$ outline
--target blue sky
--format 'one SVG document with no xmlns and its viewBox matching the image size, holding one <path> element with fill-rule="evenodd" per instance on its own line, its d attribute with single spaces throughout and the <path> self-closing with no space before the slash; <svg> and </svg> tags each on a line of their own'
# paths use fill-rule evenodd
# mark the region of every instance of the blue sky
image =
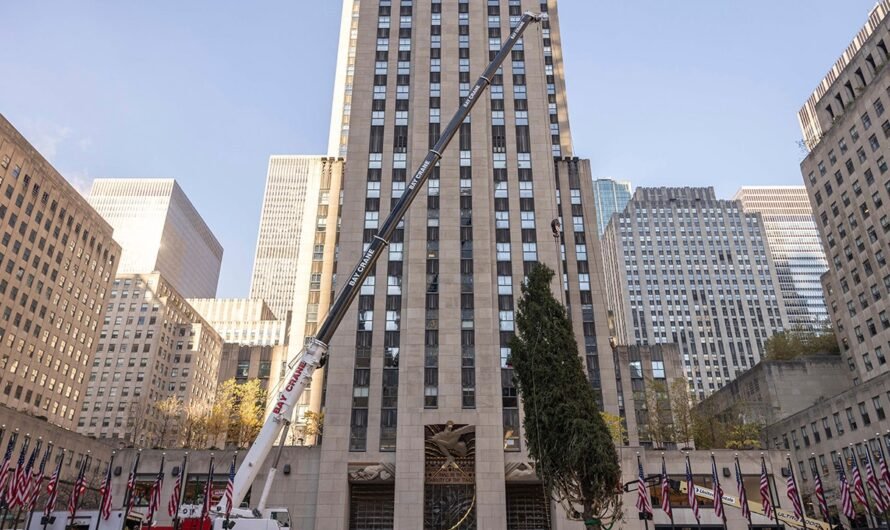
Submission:
<svg viewBox="0 0 890 530">
<path fill-rule="evenodd" d="M 4 81 L 0 86 L 0 110 L 81 190 L 95 177 L 176 177 L 225 248 L 219 296 L 247 295 L 268 156 L 272 154 L 323 154 L 326 148 L 340 9 L 340 1 L 189 1 L 118 2 L 45 0 L 38 2 L 5 2 L 0 50 Z M 633 2 L 562 0 L 560 7 L 575 154 L 592 159 L 593 174 L 628 180 L 637 185 L 714 185 L 719 196 L 729 196 L 742 184 L 800 184 L 797 111 L 864 22 L 875 0 L 748 0 L 744 2 L 705 0 L 640 0 Z"/>
</svg>

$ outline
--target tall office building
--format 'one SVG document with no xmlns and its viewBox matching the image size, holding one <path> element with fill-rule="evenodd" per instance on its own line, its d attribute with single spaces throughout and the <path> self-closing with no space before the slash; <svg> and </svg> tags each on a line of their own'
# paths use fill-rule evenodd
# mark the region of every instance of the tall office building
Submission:
<svg viewBox="0 0 890 530">
<path fill-rule="evenodd" d="M 316 243 L 308 239 L 316 233 L 316 216 L 321 182 L 333 178 L 339 181 L 343 168 L 342 159 L 317 156 L 284 155 L 270 157 L 249 298 L 264 299 L 277 317 L 284 320 L 286 312 L 292 310 L 297 290 L 305 290 L 306 281 L 296 275 L 299 267 L 311 262 Z M 304 234 L 307 238 L 305 246 L 301 247 Z"/>
<path fill-rule="evenodd" d="M 829 257 L 829 268 L 825 283 L 829 312 L 841 345 L 842 353 L 855 368 L 859 382 L 890 371 L 886 358 L 890 351 L 890 269 L 887 265 L 890 236 L 890 177 L 887 160 L 890 156 L 890 116 L 885 106 L 890 106 L 890 76 L 882 66 L 887 62 L 890 39 L 884 24 L 890 3 L 882 0 L 873 10 L 867 22 L 848 49 L 818 86 L 798 114 L 805 140 L 811 151 L 801 164 L 801 169 L 816 216 L 823 245 Z"/>
<path fill-rule="evenodd" d="M 750 213 L 760 213 L 770 253 L 776 268 L 780 290 L 787 316 L 789 328 L 817 332 L 830 325 L 820 278 L 827 269 L 827 262 L 819 237 L 812 208 L 804 186 L 746 186 L 739 189 L 733 198 L 741 203 L 743 210 Z"/>
<path fill-rule="evenodd" d="M 624 181 L 618 181 L 607 178 L 595 179 L 593 185 L 597 222 L 598 234 L 602 236 L 613 214 L 623 211 L 627 204 L 630 200 L 632 195 L 630 182 Z"/>
<path fill-rule="evenodd" d="M 564 290 L 555 280 L 554 287 L 566 301 L 593 386 L 607 411 L 618 414 L 616 381 L 609 342 L 589 163 L 572 157 L 556 3 L 531 0 L 456 1 L 350 0 L 345 7 L 339 71 L 331 138 L 339 154 L 346 154 L 338 267 L 352 268 L 405 187 L 407 179 L 525 10 L 548 11 L 551 19 L 529 28 L 447 150 L 404 222 L 400 226 L 334 338 L 325 372 L 325 426 L 321 457 L 316 528 L 469 527 L 499 529 L 564 517 L 542 496 L 526 451 L 509 357 L 517 300 L 524 274 L 537 261 L 563 273 Z M 550 221 L 561 216 L 565 230 L 562 250 L 551 234 Z"/>
<path fill-rule="evenodd" d="M 0 230 L 0 366 L 0 404 L 37 416 L 44 416 L 51 423 L 70 429 L 75 425 L 88 383 L 87 379 L 103 312 L 121 252 L 119 245 L 112 238 L 112 228 L 4 117 L 0 114 L 0 181 L 4 192 L 0 197 L 0 218 L 4 227 Z"/>
<path fill-rule="evenodd" d="M 819 84 L 797 115 L 809 153 L 801 164 L 801 171 L 816 219 L 821 241 L 828 257 L 828 271 L 822 276 L 828 310 L 851 381 L 850 388 L 835 395 L 826 395 L 815 404 L 768 427 L 765 435 L 776 446 L 790 451 L 799 466 L 816 467 L 817 463 L 829 476 L 839 466 L 847 468 L 855 461 L 864 466 L 867 446 L 874 452 L 890 442 L 890 428 L 890 363 L 890 269 L 886 260 L 890 250 L 890 112 L 890 69 L 886 68 L 890 59 L 890 1 L 882 0 L 873 8 L 865 24 Z M 829 502 L 840 502 L 835 480 L 827 480 Z"/>
<path fill-rule="evenodd" d="M 223 251 L 222 247 L 180 187 L 174 179 L 95 179 L 88 200 L 93 207 L 113 226 L 115 239 L 123 248 L 118 274 L 159 272 L 185 297 L 213 297 L 216 293 Z"/>
<path fill-rule="evenodd" d="M 193 407 L 209 407 L 215 396 L 222 339 L 159 272 L 145 274 L 118 274 L 112 287 L 77 428 L 80 433 L 101 438 L 115 438 L 140 447 L 172 445 L 186 427 L 178 422 L 185 412 L 167 415 L 155 405 L 168 398 L 174 397 L 181 403 L 183 411 Z"/>
<path fill-rule="evenodd" d="M 638 188 L 623 212 L 613 216 L 603 238 L 607 293 L 619 342 L 630 344 L 680 344 L 691 392 L 702 397 L 718 389 L 760 360 L 766 338 L 786 328 L 786 314 L 778 288 L 778 275 L 767 250 L 765 229 L 760 214 L 744 212 L 739 201 L 717 200 L 713 188 Z"/>
</svg>

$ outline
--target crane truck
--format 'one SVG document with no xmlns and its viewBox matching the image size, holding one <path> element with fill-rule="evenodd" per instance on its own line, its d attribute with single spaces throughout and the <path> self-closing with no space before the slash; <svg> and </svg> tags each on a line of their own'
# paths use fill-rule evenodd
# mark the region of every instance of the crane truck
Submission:
<svg viewBox="0 0 890 530">
<path fill-rule="evenodd" d="M 235 507 L 240 505 L 273 447 L 276 439 L 290 421 L 293 408 L 317 368 L 324 365 L 332 337 L 394 232 L 459 128 L 491 82 L 493 77 L 529 25 L 548 19 L 546 13 L 525 12 L 505 42 L 464 99 L 450 121 L 408 182 L 404 193 L 394 206 L 335 299 L 314 337 L 307 338 L 303 350 L 292 365 L 274 402 L 271 411 L 237 471 L 234 478 L 233 499 Z M 274 465 L 268 475 L 263 495 L 256 509 L 234 509 L 232 516 L 239 519 L 238 530 L 267 530 L 274 527 L 269 521 L 277 521 L 280 528 L 288 517 L 277 509 L 275 514 L 264 506 L 276 470 Z M 214 530 L 222 529 L 224 507 L 221 501 L 214 509 L 215 515 Z"/>
</svg>

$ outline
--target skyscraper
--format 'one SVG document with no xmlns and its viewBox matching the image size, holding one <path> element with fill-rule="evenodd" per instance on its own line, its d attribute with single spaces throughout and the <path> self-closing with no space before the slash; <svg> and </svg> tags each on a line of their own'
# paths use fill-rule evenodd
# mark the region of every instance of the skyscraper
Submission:
<svg viewBox="0 0 890 530">
<path fill-rule="evenodd" d="M 316 213 L 319 206 L 320 182 L 334 178 L 339 181 L 343 166 L 341 159 L 316 156 L 284 155 L 270 157 L 250 291 L 250 298 L 265 300 L 277 318 L 284 319 L 287 311 L 293 310 L 294 300 L 298 289 L 306 290 L 306 282 L 296 276 L 302 260 L 304 266 L 311 262 L 316 243 L 312 238 L 316 231 Z M 306 237 L 305 246 L 301 247 L 305 233 Z"/>
<path fill-rule="evenodd" d="M 828 255 L 829 269 L 823 280 L 830 314 L 843 354 L 857 373 L 857 382 L 865 381 L 890 371 L 887 356 L 890 352 L 890 271 L 886 258 L 890 251 L 890 173 L 887 168 L 890 155 L 890 114 L 885 110 L 890 104 L 890 76 L 885 68 L 890 40 L 885 24 L 890 2 L 882 1 L 875 6 L 866 24 L 813 93 L 798 114 L 805 141 L 811 150 L 801 164 L 801 170 L 817 219 L 823 245 Z"/>
<path fill-rule="evenodd" d="M 601 237 L 613 214 L 622 211 L 630 200 L 632 195 L 630 182 L 624 181 L 618 181 L 608 178 L 594 179 L 593 186 L 597 220 L 598 233 Z"/>
<path fill-rule="evenodd" d="M 519 405 L 509 358 L 516 303 L 524 273 L 538 261 L 563 274 L 563 289 L 553 286 L 567 302 L 591 381 L 606 410 L 618 414 L 617 392 L 609 342 L 589 163 L 572 157 L 555 0 L 458 1 L 350 0 L 344 10 L 341 62 L 336 97 L 344 106 L 333 110 L 332 145 L 346 155 L 338 267 L 352 267 L 405 187 L 408 175 L 422 159 L 453 112 L 525 10 L 549 11 L 550 20 L 529 30 L 492 81 L 492 86 L 460 130 L 361 292 L 333 340 L 325 374 L 325 421 L 316 527 L 336 529 L 350 526 L 449 527 L 461 520 L 480 528 L 504 528 L 520 521 L 547 521 L 551 507 L 534 481 L 521 430 Z M 462 453 L 451 472 L 440 474 L 446 459 L 438 442 L 446 438 Z M 562 246 L 551 235 L 550 221 L 560 216 L 565 230 Z"/>
<path fill-rule="evenodd" d="M 0 242 L 0 307 L 0 405 L 46 418 L 50 423 L 72 429 L 76 423 L 88 384 L 87 378 L 105 305 L 119 260 L 121 248 L 112 238 L 112 228 L 8 121 L 0 114 L 0 177 L 5 193 L 0 196 L 0 219 L 4 220 Z"/>
<path fill-rule="evenodd" d="M 213 297 L 216 293 L 223 251 L 222 247 L 180 187 L 174 179 L 95 179 L 88 199 L 90 203 L 114 228 L 114 238 L 123 248 L 119 274 L 160 272 L 178 292 L 187 297 Z"/>
<path fill-rule="evenodd" d="M 716 199 L 713 188 L 638 188 L 625 210 L 613 216 L 603 238 L 603 246 L 609 307 L 612 311 L 619 342 L 630 344 L 679 343 L 691 389 L 700 398 L 719 388 L 760 360 L 766 338 L 786 327 L 785 309 L 778 291 L 778 276 L 767 249 L 765 232 L 760 214 L 743 212 L 740 202 Z"/>
<path fill-rule="evenodd" d="M 100 334 L 77 429 L 80 433 L 97 437 L 122 439 L 139 447 L 151 445 L 164 447 L 183 441 L 179 436 L 189 429 L 186 423 L 181 423 L 188 409 L 199 410 L 212 404 L 216 389 L 222 339 L 159 272 L 145 274 L 119 274 L 114 281 Z M 181 409 L 176 411 L 157 406 L 169 398 L 180 401 Z M 201 447 L 195 438 L 190 443 Z"/>
<path fill-rule="evenodd" d="M 812 331 L 820 331 L 830 324 L 828 317 L 820 278 L 827 269 L 825 254 L 820 242 L 811 205 L 804 186 L 745 186 L 738 190 L 732 200 L 739 200 L 745 212 L 760 213 L 770 253 L 776 268 L 780 290 L 787 316 L 788 328 Z"/>
<path fill-rule="evenodd" d="M 890 102 L 890 47 L 890 0 L 880 0 L 871 11 L 866 22 L 821 81 L 797 114 L 809 153 L 801 163 L 801 171 L 814 212 L 823 248 L 828 256 L 828 271 L 822 276 L 827 308 L 852 385 L 844 392 L 825 396 L 812 406 L 769 426 L 764 434 L 774 444 L 790 451 L 799 465 L 808 462 L 813 466 L 816 454 L 823 463 L 827 454 L 834 461 L 850 461 L 862 456 L 868 446 L 878 451 L 890 427 L 890 362 L 890 268 L 886 260 L 890 250 L 890 113 L 886 112 Z"/>
</svg>

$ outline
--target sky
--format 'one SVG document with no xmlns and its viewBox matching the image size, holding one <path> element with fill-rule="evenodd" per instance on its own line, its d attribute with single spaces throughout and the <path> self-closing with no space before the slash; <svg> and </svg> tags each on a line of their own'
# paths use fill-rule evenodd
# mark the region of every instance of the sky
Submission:
<svg viewBox="0 0 890 530">
<path fill-rule="evenodd" d="M 0 110 L 77 189 L 88 192 L 91 180 L 100 177 L 175 177 L 225 249 L 218 297 L 241 297 L 248 293 L 268 158 L 272 154 L 322 154 L 326 153 L 341 1 L 215 0 L 128 2 L 43 0 L 39 2 L 4 2 L 0 44 Z M 671 0 L 604 1 L 562 0 L 559 7 L 575 155 L 591 159 L 594 176 L 628 180 L 635 186 L 715 186 L 718 196 L 728 198 L 742 185 L 801 184 L 798 110 L 868 17 L 875 0 Z"/>
</svg>

